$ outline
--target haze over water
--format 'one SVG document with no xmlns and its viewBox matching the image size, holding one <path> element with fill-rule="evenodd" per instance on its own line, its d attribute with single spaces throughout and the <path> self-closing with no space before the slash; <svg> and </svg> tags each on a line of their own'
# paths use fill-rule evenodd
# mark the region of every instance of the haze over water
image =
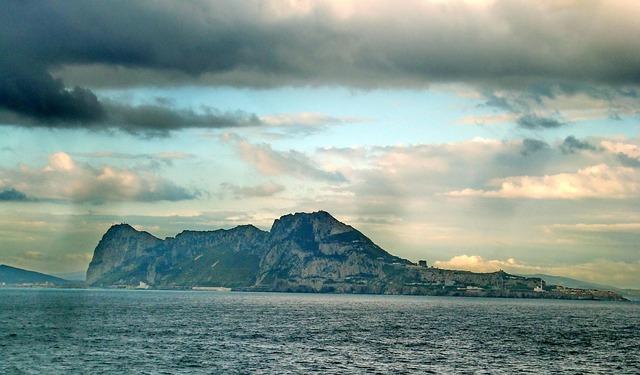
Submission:
<svg viewBox="0 0 640 375">
<path fill-rule="evenodd" d="M 396 373 L 401 372 L 436 373 L 600 373 L 631 374 L 640 372 L 640 304 L 604 302 L 352 295 L 95 290 L 1 289 L 0 293 L 1 373 L 223 373 L 252 372 L 275 373 Z"/>
</svg>

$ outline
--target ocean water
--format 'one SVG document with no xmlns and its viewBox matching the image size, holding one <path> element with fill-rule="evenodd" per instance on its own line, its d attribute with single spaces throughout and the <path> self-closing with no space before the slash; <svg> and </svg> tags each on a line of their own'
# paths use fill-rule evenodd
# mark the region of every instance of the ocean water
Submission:
<svg viewBox="0 0 640 375">
<path fill-rule="evenodd" d="M 522 373 L 579 374 L 583 373 L 640 374 L 640 304 L 632 303 L 398 296 L 149 291 L 22 289 L 0 289 L 0 374 L 140 373 L 144 374 L 211 373 L 467 373 L 505 374 Z"/>
</svg>

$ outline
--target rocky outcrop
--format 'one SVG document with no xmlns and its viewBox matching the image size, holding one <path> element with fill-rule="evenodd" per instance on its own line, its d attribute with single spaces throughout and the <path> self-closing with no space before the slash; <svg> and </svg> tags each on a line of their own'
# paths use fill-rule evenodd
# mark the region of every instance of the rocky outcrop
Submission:
<svg viewBox="0 0 640 375">
<path fill-rule="evenodd" d="M 384 266 L 392 263 L 407 264 L 411 262 L 392 255 L 382 249 L 357 230 L 337 220 L 326 212 L 320 211 L 313 213 L 300 213 L 284 216 L 274 222 L 270 232 L 263 231 L 251 225 L 246 225 L 227 230 L 203 231 L 185 231 L 172 238 L 161 240 L 145 232 L 138 231 L 126 224 L 115 225 L 106 232 L 96 249 L 87 273 L 87 284 L 92 285 L 135 285 L 141 281 L 153 286 L 203 286 L 252 287 L 268 290 L 282 290 L 297 289 L 320 290 L 328 283 L 356 278 L 384 278 Z"/>
<path fill-rule="evenodd" d="M 305 289 L 319 291 L 327 284 L 359 277 L 368 278 L 384 278 L 384 265 L 393 263 L 404 264 L 411 264 L 411 262 L 392 255 L 376 245 L 368 238 L 352 227 L 340 222 L 324 211 L 310 214 L 302 213 L 292 215 L 286 215 L 275 221 L 270 231 L 269 248 L 260 264 L 260 269 L 256 282 L 256 287 L 272 290 Z"/>
<path fill-rule="evenodd" d="M 87 271 L 86 282 L 90 285 L 101 283 L 105 277 L 107 275 L 115 270 L 122 273 L 132 271 L 138 267 L 138 262 L 150 255 L 149 251 L 154 246 L 163 241 L 146 232 L 138 231 L 126 223 L 113 226 L 105 233 L 95 249 L 92 260 Z"/>
<path fill-rule="evenodd" d="M 551 298 L 614 298 L 608 295 L 589 292 L 572 294 L 547 287 L 540 278 L 515 276 L 504 272 L 478 273 L 422 267 L 388 253 L 356 229 L 337 220 L 327 212 L 299 213 L 282 216 L 274 222 L 269 233 L 249 224 L 226 230 L 202 231 L 185 231 L 175 236 L 161 240 L 148 233 L 138 231 L 126 224 L 115 225 L 107 231 L 97 246 L 87 272 L 87 283 L 92 286 L 137 285 L 141 282 L 160 288 L 224 287 L 240 290 L 357 293 L 444 295 Z"/>
<path fill-rule="evenodd" d="M 87 284 L 94 286 L 125 285 L 136 285 L 140 282 L 160 287 L 216 286 L 235 287 L 244 287 L 254 284 L 260 261 L 265 251 L 268 234 L 251 225 L 240 226 L 229 230 L 201 231 L 185 231 L 172 238 L 158 239 L 145 232 L 139 232 L 129 226 L 118 225 L 109 229 L 97 247 L 87 273 Z"/>
</svg>

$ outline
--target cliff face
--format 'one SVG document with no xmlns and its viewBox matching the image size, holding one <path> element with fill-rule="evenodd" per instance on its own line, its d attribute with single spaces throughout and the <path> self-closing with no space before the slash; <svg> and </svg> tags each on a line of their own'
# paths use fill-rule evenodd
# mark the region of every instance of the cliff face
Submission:
<svg viewBox="0 0 640 375">
<path fill-rule="evenodd" d="M 241 287 L 251 285 L 255 282 L 255 276 L 258 270 L 259 263 L 265 252 L 268 233 L 260 230 L 254 226 L 246 225 L 227 230 L 220 230 L 205 232 L 186 231 L 154 248 L 155 258 L 150 264 L 147 271 L 147 282 L 152 285 L 208 286 Z"/>
<path fill-rule="evenodd" d="M 275 221 L 270 231 L 269 248 L 260 264 L 260 269 L 255 286 L 270 289 L 306 289 L 318 291 L 328 282 L 343 281 L 352 277 L 364 277 L 369 278 L 384 277 L 384 264 L 396 263 L 409 264 L 406 260 L 393 256 L 382 249 L 361 233 L 350 226 L 343 224 L 324 211 L 318 213 L 287 215 Z"/>
<path fill-rule="evenodd" d="M 326 282 L 343 281 L 351 277 L 363 277 L 367 278 L 384 277 L 384 266 L 391 263 L 410 264 L 410 262 L 387 253 L 354 228 L 338 221 L 325 211 L 311 213 L 302 213 L 284 216 L 274 222 L 270 232 L 262 231 L 251 225 L 240 226 L 232 229 L 200 232 L 185 231 L 172 238 L 161 240 L 145 232 L 140 232 L 125 224 L 115 225 L 109 229 L 97 246 L 87 272 L 87 284 L 92 285 L 134 285 L 141 281 L 156 286 L 201 286 L 256 287 L 271 290 L 305 289 L 320 290 Z"/>
<path fill-rule="evenodd" d="M 96 248 L 87 273 L 87 284 L 92 286 L 137 285 L 140 281 L 159 288 L 187 288 L 197 286 L 228 287 L 243 290 L 406 294 L 492 296 L 496 297 L 573 298 L 572 294 L 545 286 L 545 291 L 533 290 L 545 285 L 541 279 L 510 275 L 504 272 L 478 273 L 420 267 L 407 260 L 391 255 L 354 228 L 338 221 L 325 211 L 310 213 L 298 213 L 277 219 L 268 233 L 249 224 L 226 230 L 204 231 L 185 231 L 174 237 L 161 240 L 145 232 L 138 231 L 126 224 L 115 225 L 106 232 Z M 605 298 L 596 293 L 576 294 L 583 298 Z"/>
<path fill-rule="evenodd" d="M 105 233 L 95 249 L 92 260 L 87 271 L 86 282 L 90 285 L 98 283 L 108 274 L 117 270 L 124 273 L 132 270 L 136 268 L 139 261 L 149 255 L 149 249 L 163 241 L 146 232 L 137 231 L 128 224 L 120 224 L 113 226 Z"/>
<path fill-rule="evenodd" d="M 230 230 L 222 230 L 198 232 L 192 231 L 185 231 L 172 238 L 160 240 L 144 232 L 139 232 L 128 226 L 117 225 L 109 229 L 94 252 L 94 257 L 87 270 L 87 284 L 97 286 L 122 285 L 136 285 L 141 281 L 153 286 L 218 286 L 239 287 L 253 284 L 260 260 L 263 256 L 268 233 L 250 225 L 237 227 Z"/>
</svg>

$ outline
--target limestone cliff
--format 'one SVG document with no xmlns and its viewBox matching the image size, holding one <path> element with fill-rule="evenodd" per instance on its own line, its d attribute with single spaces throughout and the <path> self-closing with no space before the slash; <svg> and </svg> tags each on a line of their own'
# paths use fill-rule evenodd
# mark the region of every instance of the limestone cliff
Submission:
<svg viewBox="0 0 640 375">
<path fill-rule="evenodd" d="M 144 258 L 149 255 L 149 249 L 163 241 L 146 232 L 138 231 L 126 223 L 113 226 L 105 233 L 95 249 L 92 260 L 87 271 L 86 282 L 90 285 L 98 283 L 105 277 L 105 275 L 114 271 L 127 272 L 135 269 L 138 265 L 139 260 Z"/>
<path fill-rule="evenodd" d="M 249 224 L 226 230 L 202 231 L 185 231 L 175 236 L 161 240 L 145 232 L 138 231 L 126 224 L 115 225 L 107 231 L 97 246 L 87 272 L 87 284 L 93 286 L 132 286 L 142 282 L 157 288 L 226 287 L 238 290 L 402 294 L 553 298 L 571 298 L 616 299 L 612 296 L 591 291 L 573 291 L 546 286 L 540 278 L 515 276 L 504 272 L 480 273 L 421 267 L 409 261 L 389 254 L 356 229 L 337 220 L 326 211 L 299 213 L 282 216 L 274 222 L 269 233 Z"/>
</svg>

